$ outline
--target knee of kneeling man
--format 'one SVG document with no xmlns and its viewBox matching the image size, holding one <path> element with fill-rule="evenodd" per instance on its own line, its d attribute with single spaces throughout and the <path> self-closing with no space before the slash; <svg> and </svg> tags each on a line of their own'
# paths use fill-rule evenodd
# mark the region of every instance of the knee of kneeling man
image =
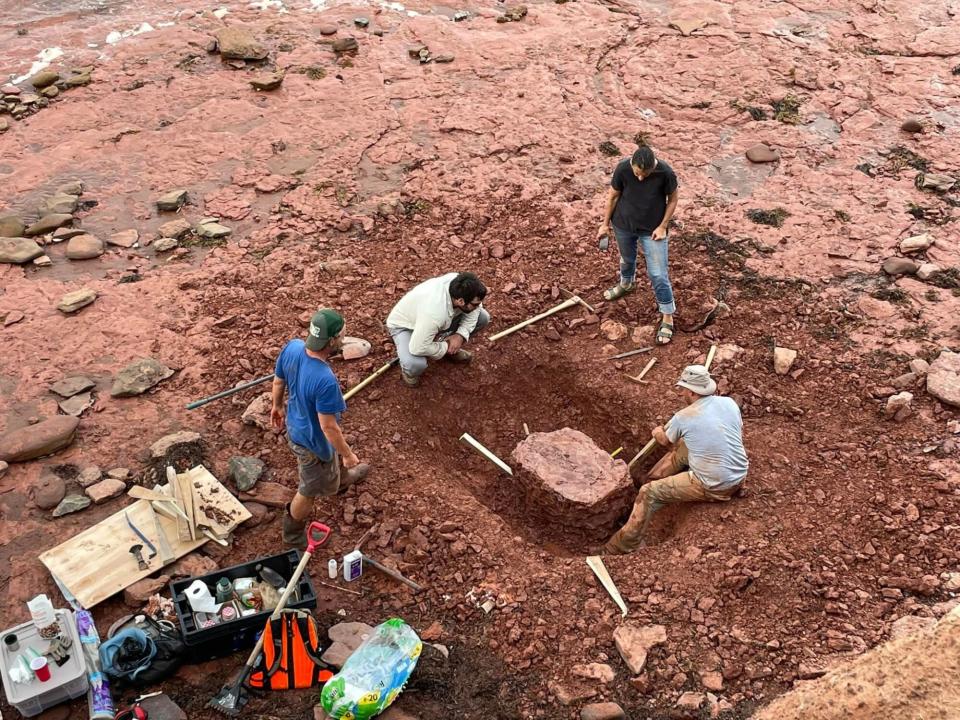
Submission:
<svg viewBox="0 0 960 720">
<path fill-rule="evenodd" d="M 480 329 L 488 325 L 490 321 L 490 315 L 485 309 L 481 308 L 477 320 L 476 329 Z"/>
<path fill-rule="evenodd" d="M 412 356 L 409 361 L 402 363 L 402 368 L 407 375 L 416 376 L 423 374 L 426 371 L 428 364 L 427 358 L 420 356 Z"/>
</svg>

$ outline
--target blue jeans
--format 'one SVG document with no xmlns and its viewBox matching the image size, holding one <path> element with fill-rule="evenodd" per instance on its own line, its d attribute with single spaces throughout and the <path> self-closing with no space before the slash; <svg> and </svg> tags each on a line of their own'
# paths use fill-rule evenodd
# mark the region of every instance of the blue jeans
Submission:
<svg viewBox="0 0 960 720">
<path fill-rule="evenodd" d="M 654 240 L 650 234 L 639 234 L 623 230 L 614 226 L 613 228 L 620 254 L 620 268 L 621 284 L 626 285 L 635 282 L 637 263 L 638 244 L 641 245 L 648 276 L 654 291 L 659 310 L 662 314 L 673 315 L 676 309 L 672 287 L 668 273 L 668 236 L 661 241 Z"/>
</svg>

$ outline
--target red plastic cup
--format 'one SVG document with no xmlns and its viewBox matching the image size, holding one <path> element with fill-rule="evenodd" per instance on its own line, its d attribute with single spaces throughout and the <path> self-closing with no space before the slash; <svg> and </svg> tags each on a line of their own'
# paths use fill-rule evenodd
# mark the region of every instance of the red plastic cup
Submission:
<svg viewBox="0 0 960 720">
<path fill-rule="evenodd" d="M 50 680 L 51 675 L 49 666 L 46 657 L 40 656 L 31 660 L 30 667 L 39 681 L 44 682 Z"/>
</svg>

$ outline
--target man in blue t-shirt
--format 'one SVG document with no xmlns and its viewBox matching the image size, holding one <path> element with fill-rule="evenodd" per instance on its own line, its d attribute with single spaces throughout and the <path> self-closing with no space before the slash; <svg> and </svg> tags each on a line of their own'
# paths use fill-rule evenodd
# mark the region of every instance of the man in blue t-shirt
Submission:
<svg viewBox="0 0 960 720">
<path fill-rule="evenodd" d="M 347 408 L 338 381 L 328 363 L 329 358 L 342 348 L 343 316 L 331 309 L 322 309 L 313 315 L 306 340 L 295 339 L 288 342 L 277 359 L 272 390 L 271 423 L 275 429 L 282 430 L 286 426 L 289 446 L 297 458 L 299 477 L 298 491 L 285 509 L 282 528 L 284 544 L 306 548 L 306 526 L 311 514 L 315 497 L 334 495 L 367 475 L 370 466 L 361 463 L 346 441 L 339 424 L 341 414 Z M 283 399 L 287 391 L 289 395 L 284 411 Z M 341 462 L 346 471 L 341 477 Z"/>
</svg>

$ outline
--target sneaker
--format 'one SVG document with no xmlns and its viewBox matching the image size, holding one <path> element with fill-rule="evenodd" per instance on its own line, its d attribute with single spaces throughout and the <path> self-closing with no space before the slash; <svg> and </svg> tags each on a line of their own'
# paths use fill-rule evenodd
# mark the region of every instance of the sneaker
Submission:
<svg viewBox="0 0 960 720">
<path fill-rule="evenodd" d="M 420 380 L 419 376 L 415 376 L 409 375 L 402 370 L 401 371 L 401 377 L 404 384 L 411 388 L 416 387 L 420 384 Z"/>
<path fill-rule="evenodd" d="M 469 364 L 473 358 L 473 354 L 467 350 L 461 349 L 452 355 L 446 355 L 445 358 L 448 361 L 459 364 Z"/>
<path fill-rule="evenodd" d="M 356 483 L 364 479 L 368 474 L 370 470 L 370 465 L 365 463 L 361 463 L 353 468 L 342 470 L 338 493 L 341 493 Z"/>
</svg>

